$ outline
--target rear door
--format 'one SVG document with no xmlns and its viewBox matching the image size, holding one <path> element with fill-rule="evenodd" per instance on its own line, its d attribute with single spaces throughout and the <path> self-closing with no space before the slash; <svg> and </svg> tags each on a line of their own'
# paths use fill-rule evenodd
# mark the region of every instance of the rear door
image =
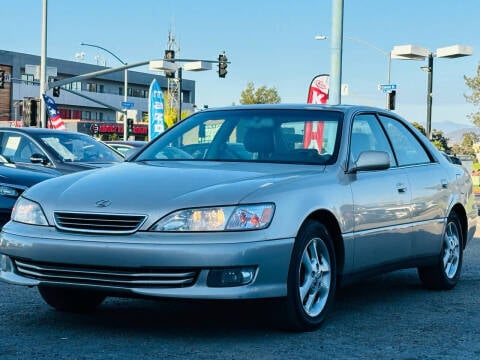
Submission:
<svg viewBox="0 0 480 360">
<path fill-rule="evenodd" d="M 418 257 L 436 255 L 441 251 L 441 236 L 443 229 L 446 208 L 449 202 L 449 182 L 447 174 L 440 164 L 436 161 L 415 135 L 403 124 L 394 118 L 386 116 L 379 117 L 391 141 L 399 167 L 403 168 L 407 175 L 412 197 L 411 211 L 413 236 L 411 257 Z"/>
</svg>

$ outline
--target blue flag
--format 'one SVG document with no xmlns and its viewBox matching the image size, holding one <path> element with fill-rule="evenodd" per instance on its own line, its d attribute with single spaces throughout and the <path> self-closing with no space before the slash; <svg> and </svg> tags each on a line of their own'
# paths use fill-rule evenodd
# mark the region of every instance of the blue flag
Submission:
<svg viewBox="0 0 480 360">
<path fill-rule="evenodd" d="M 149 123 L 148 127 L 149 131 L 148 136 L 148 141 L 153 139 L 164 131 L 166 127 L 164 120 L 164 102 L 163 93 L 161 88 L 157 80 L 153 79 L 149 89 Z"/>
</svg>

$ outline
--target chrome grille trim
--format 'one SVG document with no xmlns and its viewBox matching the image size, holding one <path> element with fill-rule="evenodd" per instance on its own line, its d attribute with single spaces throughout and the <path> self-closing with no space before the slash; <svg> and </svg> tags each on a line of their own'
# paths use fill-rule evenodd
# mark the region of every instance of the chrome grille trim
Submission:
<svg viewBox="0 0 480 360">
<path fill-rule="evenodd" d="M 55 223 L 56 227 L 62 230 L 89 233 L 118 234 L 128 234 L 133 233 L 139 229 L 142 226 L 146 219 L 146 215 L 128 215 L 116 214 L 94 213 L 82 213 L 56 212 L 54 214 Z"/>
<path fill-rule="evenodd" d="M 42 281 L 49 281 L 62 282 L 87 285 L 102 285 L 112 287 L 122 287 L 126 288 L 137 287 L 187 287 L 193 285 L 198 275 L 199 271 L 190 269 L 164 269 L 160 268 L 144 269 L 139 270 L 135 269 L 121 268 L 107 268 L 79 267 L 68 265 L 52 264 L 34 263 L 15 259 L 14 262 L 18 273 L 26 277 Z"/>
</svg>

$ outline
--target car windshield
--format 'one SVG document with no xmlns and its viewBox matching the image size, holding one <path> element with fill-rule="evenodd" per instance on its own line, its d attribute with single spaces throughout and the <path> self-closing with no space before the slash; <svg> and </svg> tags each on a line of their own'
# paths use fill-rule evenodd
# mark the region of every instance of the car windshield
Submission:
<svg viewBox="0 0 480 360">
<path fill-rule="evenodd" d="M 62 161 L 69 162 L 88 162 L 93 163 L 116 162 L 123 161 L 123 157 L 104 144 L 86 135 L 71 133 L 64 133 L 60 131 L 54 134 L 51 133 L 39 136 L 39 140 L 43 142 L 51 151 L 55 152 Z"/>
<path fill-rule="evenodd" d="M 133 161 L 176 160 L 236 161 L 253 162 L 303 163 L 308 164 L 331 164 L 336 160 L 341 124 L 343 116 L 342 112 L 324 110 L 252 109 L 223 110 L 199 112 L 186 119 L 162 135 L 137 156 Z"/>
</svg>

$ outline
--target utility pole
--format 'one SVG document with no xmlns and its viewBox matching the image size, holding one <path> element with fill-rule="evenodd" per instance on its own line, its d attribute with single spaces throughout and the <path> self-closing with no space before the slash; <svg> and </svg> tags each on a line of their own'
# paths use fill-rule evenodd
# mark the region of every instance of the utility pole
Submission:
<svg viewBox="0 0 480 360">
<path fill-rule="evenodd" d="M 331 66 L 329 86 L 329 98 L 328 103 L 335 105 L 341 104 L 341 91 L 342 69 L 343 34 L 343 13 L 344 5 L 343 0 L 332 0 L 332 28 L 331 51 Z"/>
<path fill-rule="evenodd" d="M 433 54 L 430 52 L 428 56 L 428 68 L 427 66 L 428 77 L 427 82 L 428 80 L 427 87 L 427 113 L 426 128 L 426 132 L 428 139 L 431 139 L 431 123 L 432 113 L 433 79 Z"/>
<path fill-rule="evenodd" d="M 45 106 L 43 98 L 43 94 L 45 94 L 46 90 L 47 79 L 46 74 L 46 65 L 47 43 L 47 0 L 43 0 L 42 7 L 42 19 L 41 42 L 41 52 L 40 75 L 40 95 L 39 93 L 40 101 L 40 109 L 39 107 L 40 115 L 40 122 L 39 127 L 43 128 L 47 127 Z"/>
<path fill-rule="evenodd" d="M 168 77 L 168 84 L 167 90 L 170 103 L 170 108 L 178 110 L 178 121 L 180 121 L 181 109 L 181 69 L 178 70 L 177 78 L 173 77 Z M 180 50 L 175 40 L 175 37 L 171 29 L 168 35 L 167 51 L 172 51 L 177 54 Z"/>
</svg>

